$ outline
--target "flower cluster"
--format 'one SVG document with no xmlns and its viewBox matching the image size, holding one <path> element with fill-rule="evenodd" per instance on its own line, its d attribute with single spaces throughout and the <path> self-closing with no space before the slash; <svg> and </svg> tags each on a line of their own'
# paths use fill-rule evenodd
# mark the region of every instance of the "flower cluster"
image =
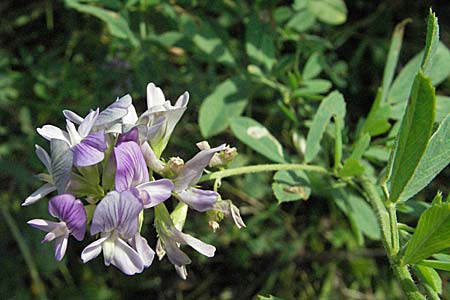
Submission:
<svg viewBox="0 0 450 300">
<path fill-rule="evenodd" d="M 83 118 L 70 110 L 63 111 L 66 121 L 66 131 L 49 124 L 36 130 L 44 138 L 50 142 L 50 153 L 36 144 L 36 154 L 49 172 L 37 175 L 45 184 L 29 196 L 22 205 L 29 206 L 53 192 L 58 194 L 50 199 L 48 205 L 49 212 L 58 222 L 35 218 L 27 223 L 32 226 L 47 232 L 42 242 L 55 241 L 55 258 L 60 261 L 65 255 L 70 234 L 79 241 L 84 240 L 86 228 L 96 239 L 84 248 L 80 258 L 86 263 L 103 253 L 105 266 L 113 265 L 128 275 L 139 273 L 152 264 L 155 253 L 141 234 L 145 209 L 154 209 L 154 225 L 158 235 L 155 251 L 161 260 L 165 253 L 183 279 L 187 277 L 186 265 L 191 262 L 188 256 L 180 249 L 180 245 L 188 245 L 207 257 L 214 256 L 215 248 L 182 231 L 189 208 L 202 212 L 207 212 L 214 230 L 222 216 L 230 216 L 239 228 L 245 226 L 236 207 L 228 200 L 222 200 L 217 191 L 200 189 L 197 184 L 206 166 L 225 166 L 236 154 L 236 150 L 224 144 L 212 149 L 207 142 L 197 143 L 200 151 L 186 163 L 178 156 L 162 161 L 161 156 L 168 143 L 174 129 L 187 107 L 189 96 L 187 92 L 180 96 L 174 106 L 166 99 L 161 89 L 150 82 L 147 87 L 147 110 L 138 117 L 129 95 L 119 98 L 104 110 L 95 109 Z M 175 209 L 170 214 L 164 202 L 173 196 Z"/>
</svg>

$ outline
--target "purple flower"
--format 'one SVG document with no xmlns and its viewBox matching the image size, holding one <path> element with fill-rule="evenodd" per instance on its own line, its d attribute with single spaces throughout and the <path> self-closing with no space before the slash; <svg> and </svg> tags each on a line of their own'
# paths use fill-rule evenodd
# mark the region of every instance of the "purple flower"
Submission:
<svg viewBox="0 0 450 300">
<path fill-rule="evenodd" d="M 100 162 L 104 159 L 104 152 L 107 148 L 104 132 L 103 130 L 90 133 L 99 115 L 99 108 L 95 111 L 90 112 L 80 124 L 77 131 L 74 124 L 70 120 L 66 120 L 67 125 L 66 126 L 67 132 L 60 129 L 52 125 L 45 125 L 41 128 L 38 128 L 37 131 L 41 136 L 48 140 L 55 139 L 61 140 L 67 143 L 70 147 L 73 153 L 73 165 L 82 167 L 96 164 Z"/>
<path fill-rule="evenodd" d="M 180 245 L 188 245 L 193 248 L 198 252 L 208 257 L 213 257 L 216 249 L 214 246 L 207 244 L 192 236 L 184 233 L 175 226 L 166 208 L 164 205 L 160 205 L 155 208 L 155 226 L 159 236 L 159 246 L 163 248 L 172 264 L 174 264 L 178 274 L 184 279 L 186 279 L 187 273 L 185 265 L 192 263 L 190 259 L 179 247 Z M 164 250 L 158 249 L 159 253 Z"/>
<path fill-rule="evenodd" d="M 194 209 L 201 212 L 212 209 L 218 197 L 218 193 L 208 190 L 202 190 L 194 187 L 202 175 L 204 169 L 209 163 L 214 154 L 225 149 L 225 144 L 218 146 L 218 147 L 201 151 L 190 160 L 184 164 L 184 166 L 174 179 L 174 191 L 175 195 L 179 200 L 184 202 Z"/>
<path fill-rule="evenodd" d="M 162 92 L 161 88 L 157 87 L 154 83 L 149 83 L 147 86 L 147 106 L 148 108 L 146 112 L 140 116 L 139 123 L 152 123 L 154 119 L 163 116 L 164 118 L 164 124 L 158 134 L 153 137 L 150 141 L 151 146 L 155 149 L 159 156 L 165 148 L 176 125 L 182 116 L 187 107 L 189 99 L 189 93 L 185 91 L 177 100 L 174 106 L 170 101 L 165 99 L 164 93 Z"/>
<path fill-rule="evenodd" d="M 142 203 L 129 191 L 120 192 L 112 191 L 105 196 L 95 209 L 91 226 L 91 236 L 100 233 L 100 238 L 87 246 L 82 252 L 81 257 L 84 263 L 88 262 L 103 252 L 104 262 L 107 267 L 111 264 L 115 266 L 127 275 L 131 275 L 142 272 L 144 268 L 150 266 L 153 260 L 154 252 L 148 245 L 146 240 L 138 233 L 138 217 L 143 208 Z"/>
<path fill-rule="evenodd" d="M 153 207 L 169 198 L 173 189 L 173 183 L 167 179 L 162 179 L 153 181 L 149 181 L 149 175 L 145 160 L 140 147 L 136 142 L 123 138 L 121 142 L 114 148 L 114 154 L 116 162 L 115 189 L 119 192 L 128 190 L 132 191 L 137 198 L 141 200 L 145 208 Z"/>
<path fill-rule="evenodd" d="M 63 258 L 67 248 L 68 240 L 70 234 L 80 241 L 84 239 L 87 218 L 85 210 L 81 201 L 77 199 L 72 195 L 68 194 L 54 196 L 49 202 L 49 211 L 52 216 L 58 218 L 61 222 L 53 222 L 41 219 L 34 219 L 27 222 L 29 225 L 42 230 L 48 232 L 42 242 L 47 242 L 55 240 L 55 257 L 59 262 Z"/>
</svg>

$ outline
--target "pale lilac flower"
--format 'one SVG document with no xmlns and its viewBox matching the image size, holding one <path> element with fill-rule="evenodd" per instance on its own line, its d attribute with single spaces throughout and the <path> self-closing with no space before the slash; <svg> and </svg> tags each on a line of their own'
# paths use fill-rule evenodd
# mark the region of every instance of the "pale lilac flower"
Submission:
<svg viewBox="0 0 450 300">
<path fill-rule="evenodd" d="M 63 258 L 67 248 L 68 240 L 69 235 L 73 235 L 76 239 L 80 241 L 84 239 L 87 218 L 85 210 L 81 201 L 77 199 L 72 195 L 68 194 L 54 196 L 49 202 L 49 211 L 52 216 L 59 219 L 61 222 L 53 222 L 41 219 L 34 219 L 27 222 L 29 225 L 42 230 L 48 232 L 42 242 L 47 242 L 55 240 L 55 257 L 59 262 Z"/>
<path fill-rule="evenodd" d="M 48 140 L 55 139 L 61 140 L 67 143 L 70 147 L 73 154 L 73 165 L 82 167 L 96 164 L 100 162 L 104 159 L 104 152 L 107 148 L 104 132 L 103 130 L 91 133 L 91 130 L 95 123 L 99 115 L 99 108 L 95 111 L 90 112 L 80 124 L 77 130 L 74 125 L 70 120 L 66 120 L 67 125 L 66 126 L 67 132 L 60 129 L 52 125 L 45 125 L 41 128 L 38 128 L 37 131 L 40 135 Z"/>
<path fill-rule="evenodd" d="M 143 208 L 142 203 L 129 191 L 120 192 L 112 191 L 105 196 L 97 206 L 94 212 L 91 227 L 91 235 L 100 234 L 100 238 L 87 246 L 82 252 L 81 257 L 84 263 L 88 262 L 103 252 L 104 262 L 107 267 L 111 264 L 115 266 L 127 275 L 131 275 L 142 272 L 144 268 L 150 266 L 153 260 L 154 252 L 148 245 L 146 240 L 138 233 L 138 217 Z"/>
<path fill-rule="evenodd" d="M 110 132 L 112 128 L 117 128 L 118 125 L 120 129 L 121 124 L 120 120 L 125 117 L 128 113 L 132 104 L 132 97 L 128 94 L 118 99 L 110 105 L 104 110 L 100 112 L 93 126 L 100 129 L 104 129 L 108 132 Z M 76 124 L 81 124 L 85 119 L 77 114 L 69 110 L 63 110 L 63 114 L 67 119 Z M 112 132 L 116 132 L 113 129 Z"/>
<path fill-rule="evenodd" d="M 48 172 L 48 176 L 40 176 L 46 183 L 35 191 L 29 196 L 28 196 L 21 205 L 24 206 L 30 205 L 36 202 L 50 193 L 56 190 L 57 188 L 53 182 L 52 177 L 52 172 L 51 159 L 47 152 L 43 148 L 38 145 L 35 145 L 35 152 L 39 159 L 45 166 Z"/>
<path fill-rule="evenodd" d="M 213 257 L 216 249 L 214 246 L 207 244 L 196 238 L 188 234 L 181 232 L 174 224 L 165 206 L 162 205 L 155 208 L 155 225 L 159 238 L 159 246 L 157 246 L 160 253 L 165 251 L 171 263 L 174 264 L 178 274 L 184 279 L 186 279 L 187 273 L 185 265 L 192 263 L 190 259 L 179 247 L 180 245 L 188 245 L 201 254 L 209 257 Z"/>
<path fill-rule="evenodd" d="M 137 143 L 131 140 L 126 140 L 133 137 L 130 135 L 122 139 L 119 137 L 118 145 L 113 149 L 116 162 L 115 189 L 119 192 L 130 190 L 141 200 L 145 208 L 150 208 L 155 206 L 169 198 L 173 189 L 173 183 L 167 179 L 162 179 L 153 181 L 149 181 L 149 173 L 141 149 Z"/>
<path fill-rule="evenodd" d="M 154 119 L 163 116 L 164 118 L 164 123 L 159 132 L 155 137 L 150 140 L 151 145 L 156 151 L 160 155 L 166 146 L 175 127 L 185 111 L 189 100 L 189 92 L 184 92 L 178 99 L 173 106 L 170 101 L 165 99 L 164 93 L 162 92 L 161 88 L 157 87 L 154 83 L 149 83 L 147 86 L 147 111 L 139 117 L 139 123 L 150 123 L 154 122 Z"/>
<path fill-rule="evenodd" d="M 174 179 L 174 194 L 179 200 L 184 202 L 194 209 L 201 212 L 212 209 L 219 196 L 217 192 L 209 190 L 202 190 L 194 187 L 199 180 L 205 168 L 209 163 L 214 154 L 225 149 L 225 143 L 215 148 L 203 150 L 198 153 L 190 160 L 186 162 L 181 170 Z"/>
</svg>

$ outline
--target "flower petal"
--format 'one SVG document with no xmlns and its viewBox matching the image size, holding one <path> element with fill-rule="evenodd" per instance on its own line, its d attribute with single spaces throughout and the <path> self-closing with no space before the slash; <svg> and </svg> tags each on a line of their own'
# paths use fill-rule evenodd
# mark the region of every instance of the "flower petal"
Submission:
<svg viewBox="0 0 450 300">
<path fill-rule="evenodd" d="M 65 254 L 67 248 L 68 242 L 68 234 L 61 236 L 55 239 L 55 256 L 56 260 L 61 261 Z"/>
<path fill-rule="evenodd" d="M 188 103 L 189 99 L 189 93 L 186 91 L 178 98 L 175 104 L 175 107 L 186 107 Z"/>
<path fill-rule="evenodd" d="M 203 190 L 195 188 L 189 188 L 180 192 L 176 192 L 175 196 L 181 201 L 187 204 L 192 208 L 198 211 L 203 212 L 212 209 L 218 198 L 218 193 L 208 190 Z"/>
<path fill-rule="evenodd" d="M 137 252 L 143 261 L 144 267 L 148 267 L 152 264 L 155 254 L 155 253 L 152 248 L 148 245 L 147 240 L 138 233 L 136 233 L 134 237 L 131 241 L 131 245 Z"/>
<path fill-rule="evenodd" d="M 102 152 L 106 151 L 107 147 L 105 132 L 101 130 L 92 133 L 85 137 L 81 142 L 89 145 L 93 147 Z"/>
<path fill-rule="evenodd" d="M 27 224 L 38 229 L 48 232 L 50 232 L 60 225 L 60 223 L 58 222 L 54 222 L 41 219 L 33 219 L 29 221 L 28 220 Z"/>
<path fill-rule="evenodd" d="M 53 184 L 47 183 L 46 183 L 35 191 L 29 196 L 26 198 L 22 204 L 22 206 L 25 206 L 30 205 L 36 202 L 44 197 L 50 193 L 56 190 L 56 188 Z"/>
<path fill-rule="evenodd" d="M 128 107 L 126 115 L 122 118 L 122 123 L 126 124 L 130 124 L 134 125 L 138 121 L 138 117 L 134 106 L 133 104 L 129 104 L 131 105 Z"/>
<path fill-rule="evenodd" d="M 191 262 L 190 258 L 181 250 L 180 251 L 179 247 L 175 241 L 167 237 L 163 237 L 161 240 L 166 251 L 167 256 L 169 260 L 172 264 L 180 266 L 183 265 L 190 264 Z"/>
<path fill-rule="evenodd" d="M 158 159 L 148 143 L 144 142 L 141 146 L 141 149 L 145 160 L 147 165 L 153 170 L 157 172 L 161 172 L 164 168 L 165 167 L 163 162 L 162 162 Z"/>
<path fill-rule="evenodd" d="M 161 203 L 170 198 L 174 185 L 170 180 L 166 179 L 162 179 L 158 180 L 144 183 L 137 186 L 137 189 L 144 191 L 148 194 L 148 202 L 144 203 L 144 208 L 150 208 L 155 206 Z"/>
<path fill-rule="evenodd" d="M 99 239 L 93 242 L 86 247 L 84 249 L 81 254 L 81 259 L 83 260 L 83 264 L 89 261 L 98 256 L 101 252 L 102 248 L 102 243 L 109 237 L 107 236 Z"/>
<path fill-rule="evenodd" d="M 239 209 L 233 204 L 231 200 L 225 200 L 221 201 L 215 202 L 214 209 L 215 210 L 222 212 L 226 217 L 231 217 L 236 225 L 239 229 L 247 226 L 245 224 L 240 214 Z"/>
<path fill-rule="evenodd" d="M 127 191 L 120 193 L 113 191 L 107 194 L 96 207 L 93 217 L 91 227 L 91 235 L 92 235 L 102 232 L 109 232 L 116 228 L 120 232 L 122 236 L 128 239 L 133 237 L 138 230 L 138 215 L 143 208 L 140 202 L 131 192 Z"/>
<path fill-rule="evenodd" d="M 116 161 L 116 166 L 115 187 L 118 192 L 126 190 L 133 186 L 136 186 L 141 183 L 149 181 L 149 176 L 147 167 L 141 149 L 137 143 L 133 142 L 125 142 L 114 148 L 114 154 Z"/>
<path fill-rule="evenodd" d="M 95 126 L 99 126 L 114 122 L 126 116 L 129 110 L 129 107 L 132 106 L 132 97 L 128 94 L 118 99 L 117 100 L 100 113 L 95 123 Z"/>
<path fill-rule="evenodd" d="M 55 126 L 51 125 L 45 125 L 41 128 L 36 129 L 39 135 L 40 135 L 44 138 L 50 141 L 52 139 L 57 139 L 62 140 L 69 144 L 70 144 L 69 137 L 68 133 Z"/>
<path fill-rule="evenodd" d="M 87 218 L 86 212 L 84 208 L 83 204 L 80 200 L 76 200 L 74 196 L 70 194 L 63 194 L 53 197 L 49 202 L 49 211 L 52 216 L 57 217 L 61 220 L 65 222 L 72 235 L 79 241 L 83 240 L 85 234 Z"/>
<path fill-rule="evenodd" d="M 94 143 L 88 140 L 89 136 L 84 139 L 78 144 L 71 148 L 73 155 L 73 165 L 82 167 L 94 165 L 100 162 L 104 159 L 104 155 L 103 151 L 98 149 L 97 145 L 93 146 Z M 92 136 L 92 140 L 96 139 Z"/>
<path fill-rule="evenodd" d="M 69 120 L 66 120 L 66 129 L 69 135 L 70 145 L 72 146 L 78 144 L 81 140 L 82 138 L 76 129 L 74 124 Z"/>
<path fill-rule="evenodd" d="M 122 134 L 120 134 L 118 138 L 116 143 L 116 147 L 120 145 L 122 143 L 132 141 L 136 143 L 139 143 L 139 134 L 138 127 L 134 127 Z"/>
<path fill-rule="evenodd" d="M 36 144 L 35 146 L 35 150 L 36 154 L 41 162 L 44 164 L 50 175 L 52 171 L 51 165 L 51 161 L 50 157 L 46 151 L 40 146 Z"/>
<path fill-rule="evenodd" d="M 81 123 L 78 128 L 78 132 L 82 139 L 83 138 L 84 138 L 89 135 L 89 134 L 93 127 L 96 122 L 99 115 L 99 109 L 98 107 L 95 111 L 91 111 L 84 119 Z"/>
<path fill-rule="evenodd" d="M 128 275 L 131 275 L 142 272 L 144 268 L 144 264 L 141 258 L 138 253 L 125 242 L 122 239 L 118 238 L 115 245 L 114 254 L 111 263 L 124 273 Z"/>
<path fill-rule="evenodd" d="M 52 176 L 53 182 L 57 188 L 58 193 L 62 194 L 65 191 L 71 177 L 72 171 L 73 154 L 70 150 L 69 146 L 66 142 L 56 139 L 51 139 L 50 142 L 51 164 L 52 172 Z"/>
<path fill-rule="evenodd" d="M 215 253 L 216 248 L 214 246 L 207 244 L 196 238 L 188 234 L 186 234 L 176 229 L 172 231 L 175 235 L 174 238 L 177 242 L 182 244 L 186 244 L 193 248 L 198 252 L 208 257 L 213 257 Z"/>
<path fill-rule="evenodd" d="M 196 154 L 193 158 L 186 162 L 182 170 L 178 174 L 174 180 L 175 186 L 174 191 L 178 192 L 184 190 L 190 186 L 196 185 L 202 174 L 204 169 L 209 163 L 215 152 L 221 151 L 225 149 L 225 143 L 219 146 L 211 149 L 203 150 Z"/>
<path fill-rule="evenodd" d="M 63 110 L 63 114 L 65 117 L 67 119 L 76 124 L 79 124 L 83 122 L 84 118 L 80 116 L 74 112 L 69 110 Z"/>
<path fill-rule="evenodd" d="M 187 270 L 185 266 L 185 265 L 180 266 L 176 265 L 174 265 L 175 268 L 178 275 L 184 280 L 188 279 L 187 278 L 187 274 L 188 276 Z"/>
<path fill-rule="evenodd" d="M 161 88 L 157 87 L 154 83 L 149 83 L 147 86 L 147 106 L 149 109 L 155 106 L 162 105 L 163 105 L 166 100 Z"/>
</svg>

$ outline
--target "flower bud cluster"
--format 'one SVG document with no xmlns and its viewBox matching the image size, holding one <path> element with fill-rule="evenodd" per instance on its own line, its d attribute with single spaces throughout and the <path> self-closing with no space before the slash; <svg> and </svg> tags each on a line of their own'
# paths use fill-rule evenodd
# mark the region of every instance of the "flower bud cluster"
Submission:
<svg viewBox="0 0 450 300">
<path fill-rule="evenodd" d="M 47 170 L 47 174 L 42 174 L 38 177 L 45 184 L 30 195 L 21 205 L 28 206 L 52 193 L 56 193 L 48 202 L 49 214 L 58 220 L 33 219 L 28 222 L 31 226 L 47 232 L 42 242 L 55 241 L 55 259 L 60 260 L 64 257 L 70 236 L 79 241 L 84 241 L 86 229 L 95 240 L 86 246 L 80 255 L 84 264 L 103 253 L 105 266 L 113 265 L 127 275 L 139 273 L 152 264 L 155 253 L 141 233 L 145 209 L 154 209 L 154 224 L 158 235 L 157 254 L 161 259 L 165 254 L 183 279 L 187 276 L 186 265 L 191 262 L 188 256 L 180 249 L 180 245 L 188 245 L 207 257 L 213 257 L 216 248 L 182 231 L 189 208 L 202 212 L 221 214 L 231 217 L 239 228 L 245 226 L 236 207 L 229 200 L 223 201 L 216 191 L 200 189 L 197 184 L 206 166 L 225 166 L 236 154 L 236 149 L 223 145 L 213 148 L 206 143 L 194 157 L 185 162 L 180 157 L 172 157 L 165 163 L 160 158 L 169 141 L 174 129 L 187 107 L 190 95 L 186 92 L 180 96 L 174 105 L 166 99 L 161 89 L 150 82 L 147 87 L 147 110 L 138 117 L 130 95 L 123 96 L 102 111 L 97 108 L 84 117 L 68 110 L 62 111 L 67 121 L 65 130 L 52 125 L 45 125 L 36 131 L 50 143 L 50 153 L 36 144 L 36 154 Z M 178 202 L 171 214 L 164 202 L 171 198 Z"/>
</svg>

